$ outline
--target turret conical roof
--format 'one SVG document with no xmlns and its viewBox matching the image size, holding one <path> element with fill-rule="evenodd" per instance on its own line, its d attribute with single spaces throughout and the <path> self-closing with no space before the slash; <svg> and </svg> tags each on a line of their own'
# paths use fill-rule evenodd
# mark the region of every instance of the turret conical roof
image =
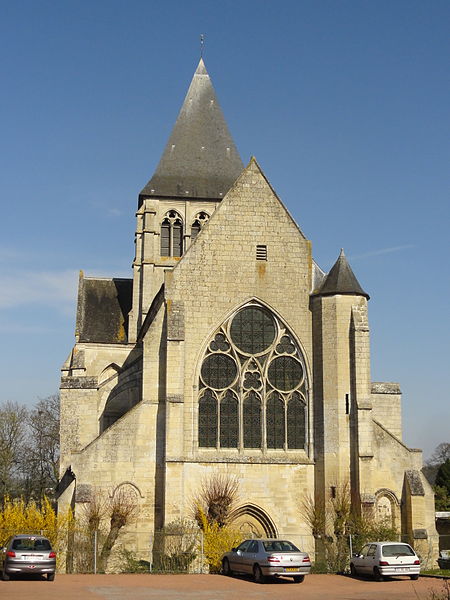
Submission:
<svg viewBox="0 0 450 600">
<path fill-rule="evenodd" d="M 342 248 L 340 254 L 336 262 L 325 278 L 319 289 L 313 294 L 321 296 L 334 295 L 340 294 L 365 296 L 368 300 L 370 297 L 361 287 L 348 262 L 343 250 Z"/>
<path fill-rule="evenodd" d="M 140 193 L 140 197 L 151 197 L 156 196 L 208 198 L 221 199 L 244 169 L 243 164 L 232 139 L 203 60 L 201 58 L 163 154 L 154 175 Z"/>
</svg>

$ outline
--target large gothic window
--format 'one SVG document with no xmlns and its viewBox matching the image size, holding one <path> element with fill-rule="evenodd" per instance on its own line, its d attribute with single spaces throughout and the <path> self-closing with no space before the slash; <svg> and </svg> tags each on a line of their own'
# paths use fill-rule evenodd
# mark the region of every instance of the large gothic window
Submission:
<svg viewBox="0 0 450 600">
<path fill-rule="evenodd" d="M 209 343 L 200 368 L 198 416 L 198 439 L 200 447 L 264 449 L 272 450 L 307 449 L 307 407 L 308 389 L 304 359 L 293 336 L 276 316 L 260 304 L 252 303 L 237 311 L 213 335 Z"/>
<path fill-rule="evenodd" d="M 160 248 L 161 256 L 169 257 L 173 256 L 177 257 L 181 257 L 183 253 L 183 224 L 180 215 L 175 211 L 169 211 L 166 215 L 161 225 L 161 239 Z"/>
</svg>

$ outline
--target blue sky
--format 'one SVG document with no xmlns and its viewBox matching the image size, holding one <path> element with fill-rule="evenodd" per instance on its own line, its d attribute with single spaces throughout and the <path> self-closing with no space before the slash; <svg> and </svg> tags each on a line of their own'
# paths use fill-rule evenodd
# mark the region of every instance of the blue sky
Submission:
<svg viewBox="0 0 450 600">
<path fill-rule="evenodd" d="M 400 382 L 403 393 L 405 442 L 430 454 L 439 442 L 450 441 L 449 362 L 449 107 L 450 5 L 449 1 L 381 0 L 302 1 L 226 0 L 217 1 L 65 0 L 0 0 L 1 91 L 0 96 L 0 198 L 2 209 L 0 248 L 0 326 L 1 402 L 10 399 L 29 404 L 58 390 L 59 369 L 73 345 L 77 276 L 80 268 L 90 275 L 129 276 L 134 252 L 134 220 L 138 192 L 154 172 L 199 58 L 199 34 L 206 34 L 204 57 L 228 123 L 245 164 L 253 154 L 313 246 L 314 257 L 324 270 L 331 268 L 342 246 L 363 288 L 372 296 L 369 305 L 372 348 L 372 380 Z"/>
</svg>

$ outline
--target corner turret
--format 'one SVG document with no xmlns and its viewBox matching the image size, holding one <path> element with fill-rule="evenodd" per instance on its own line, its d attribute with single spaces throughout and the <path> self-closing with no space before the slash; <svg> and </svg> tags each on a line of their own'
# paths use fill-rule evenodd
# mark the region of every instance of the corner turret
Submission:
<svg viewBox="0 0 450 600">
<path fill-rule="evenodd" d="M 328 296 L 340 294 L 342 295 L 363 296 L 369 301 L 370 297 L 361 287 L 348 262 L 342 248 L 340 254 L 336 262 L 327 275 L 318 290 L 313 293 L 314 296 Z"/>
</svg>

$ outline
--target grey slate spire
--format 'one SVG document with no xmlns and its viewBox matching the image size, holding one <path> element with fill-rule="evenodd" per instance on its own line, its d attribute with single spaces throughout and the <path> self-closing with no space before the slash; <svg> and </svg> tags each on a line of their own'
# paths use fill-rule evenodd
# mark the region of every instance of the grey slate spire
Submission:
<svg viewBox="0 0 450 600">
<path fill-rule="evenodd" d="M 201 58 L 167 144 L 154 175 L 140 193 L 140 197 L 172 197 L 221 199 L 241 173 L 244 167 L 228 129 L 209 76 Z"/>
<path fill-rule="evenodd" d="M 335 295 L 339 294 L 363 296 L 370 300 L 370 296 L 362 289 L 345 256 L 343 249 L 342 248 L 340 254 L 336 262 L 325 278 L 319 289 L 313 294 L 320 296 Z"/>
</svg>

